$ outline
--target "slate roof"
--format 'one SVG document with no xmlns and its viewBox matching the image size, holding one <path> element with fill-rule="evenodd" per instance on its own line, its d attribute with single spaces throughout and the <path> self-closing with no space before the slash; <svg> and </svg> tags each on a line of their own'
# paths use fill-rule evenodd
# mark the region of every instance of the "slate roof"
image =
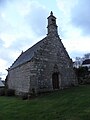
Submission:
<svg viewBox="0 0 90 120">
<path fill-rule="evenodd" d="M 27 50 L 20 55 L 12 65 L 10 68 L 11 69 L 12 69 L 18 66 L 31 60 L 34 55 L 34 51 L 35 52 L 40 49 L 40 48 L 43 44 L 43 42 L 45 38 L 43 39 L 37 43 Z"/>
<path fill-rule="evenodd" d="M 0 87 L 4 87 L 5 86 L 1 80 L 0 81 Z"/>
<path fill-rule="evenodd" d="M 90 64 L 90 59 L 87 59 L 83 61 L 82 65 Z"/>
</svg>

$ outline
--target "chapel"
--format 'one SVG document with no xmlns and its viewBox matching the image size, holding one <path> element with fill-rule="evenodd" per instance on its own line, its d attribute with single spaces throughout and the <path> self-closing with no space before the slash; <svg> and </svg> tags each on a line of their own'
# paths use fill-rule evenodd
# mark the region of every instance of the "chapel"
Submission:
<svg viewBox="0 0 90 120">
<path fill-rule="evenodd" d="M 77 85 L 77 81 L 75 73 L 73 69 L 73 65 L 72 61 L 67 52 L 58 34 L 58 27 L 56 23 L 56 17 L 54 16 L 52 10 L 51 12 L 48 18 L 47 17 L 48 22 L 47 29 L 47 33 L 46 37 L 41 40 L 30 48 L 21 54 L 14 62 L 10 67 L 8 70 L 8 76 L 7 83 L 8 89 L 10 89 L 15 90 L 15 94 L 17 95 L 39 93 L 44 92 L 57 90 L 66 88 L 71 86 L 75 86 Z"/>
</svg>

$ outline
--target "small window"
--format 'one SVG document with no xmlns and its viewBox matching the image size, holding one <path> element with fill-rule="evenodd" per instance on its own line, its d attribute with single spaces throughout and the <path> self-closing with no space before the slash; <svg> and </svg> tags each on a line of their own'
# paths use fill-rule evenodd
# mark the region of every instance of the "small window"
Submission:
<svg viewBox="0 0 90 120">
<path fill-rule="evenodd" d="M 52 19 L 52 23 L 55 24 L 56 24 L 56 23 L 55 19 Z"/>
</svg>

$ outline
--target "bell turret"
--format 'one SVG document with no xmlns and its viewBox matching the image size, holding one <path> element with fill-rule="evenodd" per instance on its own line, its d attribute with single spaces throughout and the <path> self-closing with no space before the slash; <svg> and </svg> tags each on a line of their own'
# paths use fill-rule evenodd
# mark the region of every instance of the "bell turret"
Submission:
<svg viewBox="0 0 90 120">
<path fill-rule="evenodd" d="M 50 16 L 46 19 L 48 19 L 48 24 L 47 28 L 48 30 L 48 34 L 52 33 L 55 34 L 53 33 L 58 34 L 56 22 L 56 18 L 57 17 L 53 16 L 53 12 L 51 10 Z"/>
</svg>

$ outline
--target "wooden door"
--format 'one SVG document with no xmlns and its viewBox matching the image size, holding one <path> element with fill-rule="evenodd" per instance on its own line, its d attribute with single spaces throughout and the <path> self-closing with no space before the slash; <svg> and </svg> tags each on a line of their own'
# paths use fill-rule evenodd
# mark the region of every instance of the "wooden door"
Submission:
<svg viewBox="0 0 90 120">
<path fill-rule="evenodd" d="M 58 73 L 53 73 L 52 78 L 53 89 L 59 89 L 59 77 Z"/>
</svg>

